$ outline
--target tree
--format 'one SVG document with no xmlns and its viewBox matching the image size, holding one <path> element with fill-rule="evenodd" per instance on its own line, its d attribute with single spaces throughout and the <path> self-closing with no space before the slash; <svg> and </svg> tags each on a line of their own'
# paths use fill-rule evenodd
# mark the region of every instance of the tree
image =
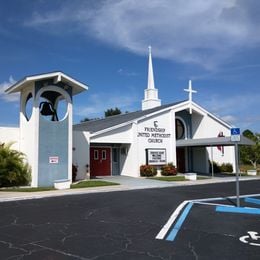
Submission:
<svg viewBox="0 0 260 260">
<path fill-rule="evenodd" d="M 82 122 L 80 123 L 90 121 L 92 119 L 85 117 L 87 118 L 85 118 L 79 121 Z"/>
<path fill-rule="evenodd" d="M 14 143 L 10 143 L 6 144 L 0 144 L 0 187 L 18 186 L 23 185 L 27 185 L 30 183 L 31 179 L 31 170 L 28 164 L 24 161 L 25 157 L 26 156 L 22 153 L 18 151 L 11 149 L 11 145 Z"/>
<path fill-rule="evenodd" d="M 85 118 L 81 120 L 80 119 L 80 123 L 91 121 L 98 120 L 101 118 L 86 118 L 88 117 Z"/>
<path fill-rule="evenodd" d="M 255 144 L 251 146 L 241 146 L 240 149 L 240 158 L 243 163 L 251 163 L 255 169 L 257 168 L 257 164 L 260 163 L 260 133 L 254 133 L 248 129 L 243 132 L 243 136 L 244 136 L 250 139 L 255 142 Z"/>
<path fill-rule="evenodd" d="M 120 109 L 116 107 L 114 108 L 116 109 L 111 108 L 106 110 L 104 113 L 105 113 L 105 117 L 107 117 L 120 114 L 122 113 Z"/>
</svg>

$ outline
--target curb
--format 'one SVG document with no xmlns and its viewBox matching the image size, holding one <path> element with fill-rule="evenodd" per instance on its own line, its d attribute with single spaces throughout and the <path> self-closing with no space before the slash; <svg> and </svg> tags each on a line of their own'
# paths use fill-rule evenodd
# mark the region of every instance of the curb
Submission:
<svg viewBox="0 0 260 260">
<path fill-rule="evenodd" d="M 57 197 L 66 196 L 87 194 L 100 193 L 112 192 L 119 191 L 131 191 L 135 190 L 163 188 L 176 187 L 194 186 L 201 185 L 221 183 L 235 182 L 234 178 L 229 177 L 227 178 L 221 178 L 201 180 L 165 183 L 161 186 L 156 183 L 154 185 L 132 186 L 121 184 L 117 186 L 109 186 L 99 187 L 85 188 L 62 190 L 45 191 L 37 192 L 33 192 L 33 194 L 26 192 L 7 192 L 9 191 L 0 192 L 0 202 L 8 202 L 25 200 L 38 199 Z M 260 180 L 260 177 L 244 177 L 239 181 L 247 181 Z M 158 181 L 161 182 L 163 181 Z"/>
</svg>

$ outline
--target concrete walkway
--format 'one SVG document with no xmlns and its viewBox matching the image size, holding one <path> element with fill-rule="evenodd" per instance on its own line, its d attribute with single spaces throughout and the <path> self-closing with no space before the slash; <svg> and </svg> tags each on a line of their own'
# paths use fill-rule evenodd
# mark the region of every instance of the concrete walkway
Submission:
<svg viewBox="0 0 260 260">
<path fill-rule="evenodd" d="M 118 183 L 121 185 L 89 188 L 72 189 L 64 190 L 58 190 L 35 192 L 12 192 L 0 191 L 0 202 L 33 199 L 46 198 L 51 197 L 71 195 L 77 195 L 91 193 L 107 192 L 118 191 L 122 191 L 142 189 L 158 188 L 173 187 L 194 185 L 198 185 L 214 183 L 229 182 L 235 181 L 235 177 L 216 178 L 211 178 L 202 180 L 192 181 L 186 181 L 172 182 L 153 180 L 140 177 L 141 178 L 137 178 L 122 176 L 111 176 L 107 177 L 98 178 L 98 180 L 103 180 Z M 239 179 L 242 181 L 249 180 L 260 179 L 259 177 L 243 177 Z"/>
</svg>

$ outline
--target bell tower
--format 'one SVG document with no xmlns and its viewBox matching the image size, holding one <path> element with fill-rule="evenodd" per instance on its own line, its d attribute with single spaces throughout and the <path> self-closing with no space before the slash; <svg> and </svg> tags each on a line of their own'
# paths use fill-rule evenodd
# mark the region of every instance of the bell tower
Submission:
<svg viewBox="0 0 260 260">
<path fill-rule="evenodd" d="M 144 110 L 152 108 L 159 106 L 161 106 L 161 101 L 162 100 L 158 99 L 158 91 L 155 87 L 154 82 L 154 78 L 152 61 L 151 46 L 148 47 L 149 52 L 148 69 L 148 78 L 147 89 L 145 89 L 144 94 L 144 100 L 142 100 L 142 110 Z"/>
<path fill-rule="evenodd" d="M 87 86 L 61 72 L 53 72 L 49 73 L 25 77 L 6 90 L 7 93 L 11 93 L 20 92 L 20 149 L 27 157 L 32 170 L 32 181 L 31 186 L 36 187 L 53 186 L 55 180 L 67 179 L 72 181 L 72 100 L 73 96 L 89 88 Z"/>
</svg>

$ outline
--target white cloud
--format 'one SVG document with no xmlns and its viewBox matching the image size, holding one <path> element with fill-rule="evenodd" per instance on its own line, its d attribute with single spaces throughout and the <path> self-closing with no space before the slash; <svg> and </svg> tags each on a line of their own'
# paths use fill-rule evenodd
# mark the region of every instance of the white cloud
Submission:
<svg viewBox="0 0 260 260">
<path fill-rule="evenodd" d="M 123 48 L 138 54 L 147 54 L 147 46 L 151 44 L 153 48 L 153 55 L 159 57 L 186 63 L 195 63 L 209 69 L 212 69 L 230 59 L 238 52 L 242 49 L 254 47 L 258 45 L 260 41 L 258 12 L 260 5 L 259 1 L 229 0 L 185 0 L 105 0 L 99 2 L 95 5 L 80 1 L 73 5 L 66 2 L 61 9 L 50 10 L 46 13 L 35 12 L 30 20 L 26 21 L 26 24 L 34 27 L 46 26 L 46 30 L 50 30 L 50 25 L 59 25 L 70 22 L 74 23 L 74 29 L 78 30 L 82 33 L 89 35 L 109 44 Z"/>
<path fill-rule="evenodd" d="M 248 111 L 246 112 L 254 113 L 259 104 L 260 96 L 260 94 L 254 93 L 247 93 L 249 94 L 244 94 L 236 95 L 234 94 L 226 96 L 220 95 L 215 95 L 205 101 L 201 102 L 206 105 L 209 109 L 211 111 L 218 114 L 228 113 L 232 112 L 239 113 L 243 113 L 243 111 Z"/>
<path fill-rule="evenodd" d="M 0 83 L 0 99 L 1 99 L 7 102 L 17 102 L 19 99 L 19 95 L 18 93 L 12 94 L 6 94 L 5 91 L 7 89 L 16 82 L 13 78 L 14 77 L 10 76 L 8 81 L 3 81 L 5 82 Z"/>
<path fill-rule="evenodd" d="M 117 70 L 117 73 L 120 75 L 124 76 L 133 77 L 138 75 L 139 74 L 133 71 L 129 71 L 125 69 L 120 68 L 120 69 Z"/>
<path fill-rule="evenodd" d="M 230 123 L 228 124 L 233 124 L 237 122 L 238 119 L 236 119 L 238 118 L 232 115 L 226 115 L 224 116 L 220 119 L 225 120 L 223 121 Z"/>
<path fill-rule="evenodd" d="M 251 93 L 247 93 L 247 94 L 223 96 L 217 95 L 213 96 L 207 100 L 199 102 L 209 111 L 217 115 L 227 122 L 233 125 L 240 127 L 244 129 L 249 128 L 255 126 L 260 120 L 259 112 L 258 105 L 259 107 L 260 94 Z"/>
</svg>

